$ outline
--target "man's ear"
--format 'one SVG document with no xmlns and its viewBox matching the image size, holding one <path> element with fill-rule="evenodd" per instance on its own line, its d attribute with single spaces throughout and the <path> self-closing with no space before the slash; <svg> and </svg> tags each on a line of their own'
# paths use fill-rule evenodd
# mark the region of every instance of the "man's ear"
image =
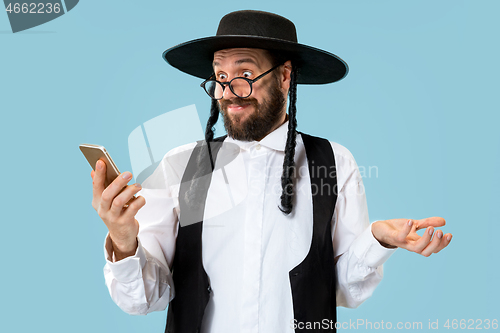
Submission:
<svg viewBox="0 0 500 333">
<path fill-rule="evenodd" d="M 288 92 L 290 85 L 291 79 L 292 65 L 290 60 L 289 60 L 284 63 L 284 65 L 281 71 L 281 86 L 282 90 Z"/>
</svg>

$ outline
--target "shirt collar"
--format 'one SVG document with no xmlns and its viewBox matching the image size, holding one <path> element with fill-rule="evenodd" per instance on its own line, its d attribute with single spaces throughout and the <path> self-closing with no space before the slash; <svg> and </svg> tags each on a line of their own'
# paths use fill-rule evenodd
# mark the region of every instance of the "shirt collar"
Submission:
<svg viewBox="0 0 500 333">
<path fill-rule="evenodd" d="M 283 123 L 283 124 L 259 141 L 244 141 L 236 140 L 228 136 L 225 141 L 237 144 L 241 148 L 247 150 L 256 145 L 259 144 L 262 146 L 275 150 L 280 151 L 284 151 L 285 149 L 288 130 L 288 120 Z"/>
</svg>

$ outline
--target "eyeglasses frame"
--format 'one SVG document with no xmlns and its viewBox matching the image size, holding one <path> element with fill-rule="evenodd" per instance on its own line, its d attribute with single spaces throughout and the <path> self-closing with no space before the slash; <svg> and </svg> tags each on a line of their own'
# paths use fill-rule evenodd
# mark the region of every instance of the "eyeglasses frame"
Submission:
<svg viewBox="0 0 500 333">
<path fill-rule="evenodd" d="M 223 97 L 217 99 L 217 98 L 211 96 L 207 90 L 205 86 L 207 82 L 212 81 L 214 81 L 218 83 L 222 86 L 223 89 L 222 92 L 223 95 L 226 87 L 228 85 L 232 93 L 236 96 L 240 98 L 247 98 L 252 94 L 253 90 L 253 83 L 254 83 L 263 77 L 282 65 L 284 63 L 280 63 L 269 70 L 256 77 L 255 79 L 250 79 L 242 77 L 236 77 L 227 82 L 221 82 L 215 79 L 211 78 L 214 77 L 215 73 L 213 73 L 210 77 L 200 84 L 200 85 L 207 94 L 211 98 L 215 100 L 219 100 L 223 98 Z M 243 97 L 242 97 L 235 93 L 231 83 L 236 79 L 243 79 L 247 81 L 249 83 L 250 87 L 250 92 L 247 96 Z"/>
</svg>

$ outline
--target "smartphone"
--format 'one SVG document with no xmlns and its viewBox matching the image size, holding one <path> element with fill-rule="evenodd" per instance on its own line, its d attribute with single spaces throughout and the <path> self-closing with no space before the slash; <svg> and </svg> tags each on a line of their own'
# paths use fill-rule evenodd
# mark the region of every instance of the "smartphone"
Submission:
<svg viewBox="0 0 500 333">
<path fill-rule="evenodd" d="M 95 170 L 96 163 L 99 159 L 103 160 L 106 165 L 106 174 L 105 187 L 107 187 L 114 179 L 120 175 L 119 171 L 109 154 L 103 146 L 90 144 L 82 144 L 78 146 L 82 152 L 91 166 Z"/>
</svg>

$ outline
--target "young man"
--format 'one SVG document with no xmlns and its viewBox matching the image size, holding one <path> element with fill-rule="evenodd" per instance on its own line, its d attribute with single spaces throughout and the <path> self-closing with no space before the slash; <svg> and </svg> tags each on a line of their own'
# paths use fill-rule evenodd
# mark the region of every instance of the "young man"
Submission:
<svg viewBox="0 0 500 333">
<path fill-rule="evenodd" d="M 106 254 L 105 279 L 113 299 L 126 313 L 141 314 L 164 310 L 170 302 L 166 332 L 331 332 L 335 330 L 336 306 L 356 307 L 369 297 L 382 278 L 382 265 L 398 246 L 426 256 L 438 252 L 449 244 L 452 235 L 433 228 L 444 225 L 442 217 L 420 220 L 396 219 L 369 223 L 363 183 L 354 158 L 346 148 L 338 144 L 296 132 L 296 85 L 302 83 L 326 83 L 338 81 L 347 74 L 347 67 L 341 59 L 330 53 L 297 43 L 295 28 L 292 22 L 278 15 L 255 11 L 241 11 L 228 14 L 222 19 L 216 36 L 191 41 L 166 50 L 163 57 L 173 66 L 187 73 L 206 79 L 202 85 L 212 100 L 211 115 L 207 124 L 206 143 L 194 143 L 177 148 L 167 154 L 153 175 L 141 185 L 130 185 L 120 192 L 132 177 L 127 171 L 104 190 L 105 164 L 99 161 L 95 171 L 93 205 L 109 229 L 105 247 Z M 228 137 L 214 139 L 212 128 L 221 112 Z M 421 228 L 427 228 L 422 238 L 415 232 Z M 142 195 L 129 202 L 137 192 Z M 288 115 L 285 108 L 290 97 Z"/>
</svg>

